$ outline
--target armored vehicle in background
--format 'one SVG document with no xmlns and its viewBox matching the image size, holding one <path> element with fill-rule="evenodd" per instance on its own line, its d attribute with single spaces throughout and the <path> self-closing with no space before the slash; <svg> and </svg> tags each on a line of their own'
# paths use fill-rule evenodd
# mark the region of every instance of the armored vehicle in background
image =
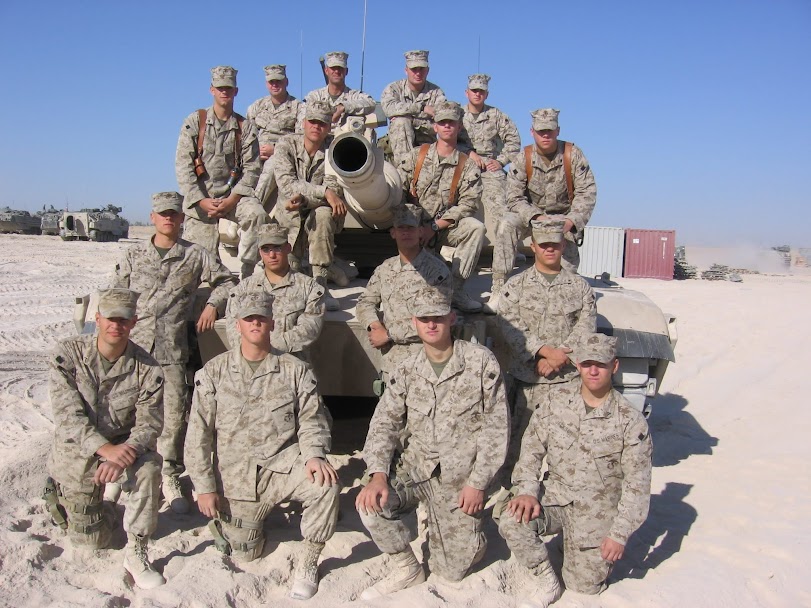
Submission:
<svg viewBox="0 0 811 608">
<path fill-rule="evenodd" d="M 59 235 L 59 225 L 63 212 L 54 208 L 52 204 L 48 210 L 43 205 L 43 209 L 40 214 L 41 224 L 41 234 L 55 236 Z"/>
<path fill-rule="evenodd" d="M 63 212 L 59 227 L 59 235 L 64 240 L 88 240 L 102 242 L 117 241 L 121 238 L 127 238 L 129 231 L 129 222 L 118 215 L 122 209 L 111 204 L 102 209 L 95 208 L 82 210 L 74 212 L 67 211 Z"/>
<path fill-rule="evenodd" d="M 0 233 L 35 234 L 40 234 L 40 218 L 24 210 L 14 210 L 8 207 L 0 208 Z"/>
</svg>

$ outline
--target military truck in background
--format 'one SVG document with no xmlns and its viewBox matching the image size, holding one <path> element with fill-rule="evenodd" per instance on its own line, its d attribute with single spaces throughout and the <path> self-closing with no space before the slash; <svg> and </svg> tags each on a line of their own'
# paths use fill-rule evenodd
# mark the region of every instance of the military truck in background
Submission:
<svg viewBox="0 0 811 608">
<path fill-rule="evenodd" d="M 88 208 L 77 211 L 64 211 L 59 224 L 59 236 L 64 240 L 87 240 L 100 242 L 117 241 L 121 238 L 128 238 L 129 230 L 129 221 L 117 215 L 122 211 L 121 207 L 110 204 L 102 209 L 96 208 Z"/>
<path fill-rule="evenodd" d="M 63 212 L 50 205 L 50 209 L 46 209 L 44 205 L 41 213 L 40 211 L 41 229 L 41 234 L 46 235 L 59 236 L 59 225 Z"/>
<path fill-rule="evenodd" d="M 40 219 L 37 215 L 33 215 L 25 210 L 14 210 L 7 206 L 0 209 L 0 233 L 35 234 L 40 234 Z"/>
</svg>

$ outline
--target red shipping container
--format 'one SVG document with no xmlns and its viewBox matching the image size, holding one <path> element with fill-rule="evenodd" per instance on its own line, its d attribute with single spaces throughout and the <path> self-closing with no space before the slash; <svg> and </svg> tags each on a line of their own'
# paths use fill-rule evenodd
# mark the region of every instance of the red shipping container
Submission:
<svg viewBox="0 0 811 608">
<path fill-rule="evenodd" d="M 674 271 L 675 238 L 675 230 L 666 230 L 625 229 L 624 278 L 654 278 L 666 280 L 672 280 Z"/>
</svg>

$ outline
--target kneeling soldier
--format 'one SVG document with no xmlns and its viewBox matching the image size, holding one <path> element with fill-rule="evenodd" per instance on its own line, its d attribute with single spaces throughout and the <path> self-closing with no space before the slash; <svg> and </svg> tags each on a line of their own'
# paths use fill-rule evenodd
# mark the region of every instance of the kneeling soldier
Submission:
<svg viewBox="0 0 811 608">
<path fill-rule="evenodd" d="M 72 544 L 96 549 L 107 548 L 112 530 L 111 513 L 104 512 L 102 497 L 105 483 L 120 482 L 124 493 L 125 514 L 123 524 L 128 536 L 123 566 L 132 576 L 137 586 L 146 590 L 166 582 L 147 560 L 148 537 L 156 530 L 160 490 L 161 458 L 155 449 L 163 424 L 163 374 L 157 361 L 128 338 L 136 320 L 137 293 L 124 289 L 111 289 L 100 292 L 96 321 L 99 334 L 70 338 L 59 342 L 50 364 L 50 393 L 54 424 L 54 439 L 48 467 L 50 474 L 44 497 L 55 523 L 66 529 Z"/>
<path fill-rule="evenodd" d="M 317 562 L 325 543 L 333 534 L 337 520 L 339 488 L 335 471 L 325 458 L 331 443 L 329 415 L 317 392 L 315 379 L 306 364 L 289 354 L 271 354 L 272 298 L 261 292 L 249 292 L 239 299 L 236 321 L 241 340 L 240 346 L 209 361 L 196 375 L 194 397 L 186 444 L 187 467 L 196 488 L 199 511 L 215 520 L 210 527 L 224 550 L 241 560 L 252 561 L 261 555 L 264 543 L 263 521 L 274 506 L 290 500 L 301 501 L 304 507 L 301 525 L 303 551 L 299 558 L 290 595 L 295 599 L 309 599 L 318 589 Z"/>
</svg>

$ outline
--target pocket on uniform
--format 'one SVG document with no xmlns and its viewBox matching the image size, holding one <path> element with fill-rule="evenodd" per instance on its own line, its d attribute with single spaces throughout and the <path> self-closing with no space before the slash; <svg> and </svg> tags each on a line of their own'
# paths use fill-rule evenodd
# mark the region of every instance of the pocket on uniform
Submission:
<svg viewBox="0 0 811 608">
<path fill-rule="evenodd" d="M 272 400 L 268 404 L 268 409 L 271 418 L 276 429 L 279 434 L 283 434 L 295 431 L 295 424 L 294 403 L 292 399 L 282 398 L 277 398 Z"/>
<path fill-rule="evenodd" d="M 594 461 L 601 476 L 604 481 L 608 480 L 609 478 L 622 476 L 621 457 L 622 450 L 620 446 L 609 444 L 593 450 Z"/>
<path fill-rule="evenodd" d="M 112 422 L 114 426 L 125 427 L 133 425 L 135 416 L 137 399 L 138 395 L 137 388 L 134 388 L 128 391 L 114 395 L 111 395 L 108 399 L 109 408 Z"/>
</svg>

